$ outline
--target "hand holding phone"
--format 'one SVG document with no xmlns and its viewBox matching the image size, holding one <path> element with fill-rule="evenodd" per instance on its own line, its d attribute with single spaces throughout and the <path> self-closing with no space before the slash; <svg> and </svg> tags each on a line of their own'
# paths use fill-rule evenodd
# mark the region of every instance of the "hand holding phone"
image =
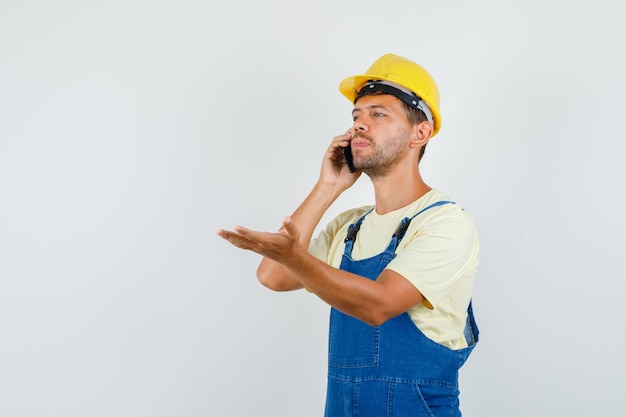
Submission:
<svg viewBox="0 0 626 417">
<path fill-rule="evenodd" d="M 353 164 L 353 157 L 351 148 L 351 144 L 350 143 L 347 147 L 343 147 L 342 149 L 342 153 L 344 160 L 345 160 L 349 170 L 349 172 L 354 173 L 356 170 Z"/>
</svg>

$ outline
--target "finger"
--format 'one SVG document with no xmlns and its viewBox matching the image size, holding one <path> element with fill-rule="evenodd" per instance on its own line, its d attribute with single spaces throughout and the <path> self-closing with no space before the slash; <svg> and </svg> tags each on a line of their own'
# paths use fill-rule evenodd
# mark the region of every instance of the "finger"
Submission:
<svg viewBox="0 0 626 417">
<path fill-rule="evenodd" d="M 345 132 L 343 136 L 342 134 L 343 139 L 346 140 L 350 141 L 353 137 L 354 136 L 354 132 L 351 128 L 350 130 L 346 131 L 346 134 Z"/>
<path fill-rule="evenodd" d="M 228 230 L 222 229 L 218 229 L 220 230 L 217 230 L 216 234 L 221 237 L 225 239 L 229 238 L 227 237 L 233 232 L 231 232 Z"/>
<path fill-rule="evenodd" d="M 283 223 L 282 221 L 283 226 L 284 234 L 283 232 L 284 237 L 293 242 L 297 242 L 299 239 L 299 231 L 297 225 L 289 215 L 288 215 L 283 218 Z"/>
<path fill-rule="evenodd" d="M 244 235 L 249 234 L 250 230 L 251 229 L 246 229 L 245 227 L 239 226 L 237 226 L 232 229 L 234 230 L 219 229 L 216 234 L 224 238 L 232 237 L 235 235 Z"/>
<path fill-rule="evenodd" d="M 293 222 L 290 216 L 288 215 L 287 215 L 283 217 L 282 223 L 281 232 L 285 233 L 285 231 L 288 236 L 293 230 Z"/>
<path fill-rule="evenodd" d="M 353 137 L 353 133 L 354 135 L 353 129 L 349 129 L 349 130 L 344 133 L 345 134 L 339 135 L 334 137 L 332 143 L 333 147 L 340 146 L 345 146 L 347 142 L 349 142 Z"/>
<path fill-rule="evenodd" d="M 257 231 L 240 226 L 238 226 L 233 229 L 237 234 L 251 246 L 257 246 L 271 241 L 273 237 L 276 233 Z"/>
<path fill-rule="evenodd" d="M 252 248 L 254 242 L 252 241 L 244 235 L 240 233 L 236 230 L 232 231 L 221 229 L 217 233 L 218 235 L 226 240 L 233 245 L 239 248 L 248 250 Z"/>
</svg>

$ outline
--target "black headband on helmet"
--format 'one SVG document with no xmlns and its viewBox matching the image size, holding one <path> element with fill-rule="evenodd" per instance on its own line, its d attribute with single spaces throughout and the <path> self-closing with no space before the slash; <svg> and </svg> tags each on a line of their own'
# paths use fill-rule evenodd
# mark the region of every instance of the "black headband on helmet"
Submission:
<svg viewBox="0 0 626 417">
<path fill-rule="evenodd" d="M 430 122 L 433 122 L 432 112 L 427 104 L 418 96 L 411 92 L 403 90 L 394 86 L 390 82 L 383 80 L 368 80 L 364 86 L 359 89 L 357 96 L 361 94 L 365 91 L 378 91 L 395 96 L 397 98 L 412 107 L 423 111 Z"/>
</svg>

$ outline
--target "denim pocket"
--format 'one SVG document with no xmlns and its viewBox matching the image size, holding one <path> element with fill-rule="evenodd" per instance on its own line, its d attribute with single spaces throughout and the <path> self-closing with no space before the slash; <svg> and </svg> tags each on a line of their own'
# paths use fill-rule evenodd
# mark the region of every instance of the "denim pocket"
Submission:
<svg viewBox="0 0 626 417">
<path fill-rule="evenodd" d="M 416 416 L 414 415 L 429 417 L 441 416 L 452 417 L 461 417 L 458 405 L 458 388 L 445 384 L 436 383 L 420 384 L 411 383 L 409 384 L 398 384 L 396 390 L 398 395 L 394 395 L 394 402 L 402 403 L 402 397 L 401 390 L 405 391 L 407 396 L 413 401 L 417 401 L 420 405 L 415 407 L 419 412 L 408 413 L 404 409 L 393 416 Z"/>
<path fill-rule="evenodd" d="M 356 401 L 356 415 L 361 417 L 434 417 L 448 414 L 436 414 L 429 406 L 423 396 L 418 385 L 414 383 L 404 382 L 395 382 L 384 379 L 374 379 L 372 380 L 363 380 L 355 384 L 357 396 Z"/>
<path fill-rule="evenodd" d="M 356 368 L 377 366 L 379 363 L 379 349 L 380 327 L 372 327 L 359 320 L 344 314 L 333 308 L 330 317 L 329 350 L 329 365 L 342 368 Z"/>
<path fill-rule="evenodd" d="M 396 385 L 394 389 L 392 409 L 394 417 L 435 417 L 436 415 L 431 409 L 422 392 L 419 385 L 412 383 L 401 383 Z"/>
</svg>

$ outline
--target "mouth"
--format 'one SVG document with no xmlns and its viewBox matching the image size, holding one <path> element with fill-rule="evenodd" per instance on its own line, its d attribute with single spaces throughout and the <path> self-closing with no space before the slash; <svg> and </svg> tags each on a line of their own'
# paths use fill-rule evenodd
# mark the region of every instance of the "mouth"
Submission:
<svg viewBox="0 0 626 417">
<path fill-rule="evenodd" d="M 354 148 L 360 148 L 370 146 L 369 141 L 368 139 L 361 136 L 357 136 L 351 140 L 351 147 Z"/>
</svg>

